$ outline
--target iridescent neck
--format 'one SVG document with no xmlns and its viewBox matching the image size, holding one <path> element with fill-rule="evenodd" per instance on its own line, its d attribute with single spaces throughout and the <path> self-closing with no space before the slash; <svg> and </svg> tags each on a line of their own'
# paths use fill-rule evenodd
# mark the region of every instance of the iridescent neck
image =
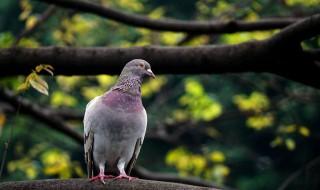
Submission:
<svg viewBox="0 0 320 190">
<path fill-rule="evenodd" d="M 118 81 L 115 86 L 110 89 L 113 91 L 118 91 L 130 94 L 131 95 L 137 96 L 141 96 L 141 89 L 142 79 L 138 77 L 121 77 L 121 75 Z"/>
</svg>

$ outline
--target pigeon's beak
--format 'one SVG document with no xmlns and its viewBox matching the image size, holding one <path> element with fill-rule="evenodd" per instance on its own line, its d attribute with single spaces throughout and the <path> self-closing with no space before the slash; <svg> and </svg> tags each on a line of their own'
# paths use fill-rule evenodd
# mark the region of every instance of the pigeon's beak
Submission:
<svg viewBox="0 0 320 190">
<path fill-rule="evenodd" d="M 147 69 L 147 75 L 153 78 L 155 78 L 155 76 L 151 69 Z"/>
</svg>

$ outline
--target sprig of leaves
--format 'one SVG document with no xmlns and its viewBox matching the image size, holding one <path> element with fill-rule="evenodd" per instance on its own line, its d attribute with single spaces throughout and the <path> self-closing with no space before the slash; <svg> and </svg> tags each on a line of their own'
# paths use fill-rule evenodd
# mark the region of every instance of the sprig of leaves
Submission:
<svg viewBox="0 0 320 190">
<path fill-rule="evenodd" d="M 49 87 L 46 81 L 39 76 L 38 74 L 43 70 L 47 71 L 49 74 L 53 76 L 53 72 L 54 68 L 50 65 L 45 64 L 41 64 L 37 66 L 36 67 L 29 75 L 28 75 L 23 83 L 18 87 L 18 91 L 20 92 L 28 90 L 30 87 L 31 86 L 39 92 L 43 94 L 47 95 L 49 94 L 48 91 Z"/>
</svg>

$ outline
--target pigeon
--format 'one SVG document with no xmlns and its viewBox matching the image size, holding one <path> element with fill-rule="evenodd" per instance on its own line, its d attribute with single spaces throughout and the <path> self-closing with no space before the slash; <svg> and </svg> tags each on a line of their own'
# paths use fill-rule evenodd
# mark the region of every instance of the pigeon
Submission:
<svg viewBox="0 0 320 190">
<path fill-rule="evenodd" d="M 144 78 L 150 77 L 155 78 L 150 65 L 147 61 L 140 59 L 134 59 L 125 65 L 115 85 L 108 91 L 102 95 L 96 97 L 87 104 L 83 121 L 84 125 L 84 143 L 85 159 L 87 166 L 87 170 L 90 181 L 100 180 L 103 183 L 105 183 L 104 179 L 112 178 L 119 179 L 128 179 L 130 182 L 134 177 L 129 176 L 140 151 L 145 135 L 147 124 L 147 114 L 141 100 L 141 92 L 140 88 Z M 95 169 L 99 169 L 99 174 L 94 177 Z"/>
</svg>

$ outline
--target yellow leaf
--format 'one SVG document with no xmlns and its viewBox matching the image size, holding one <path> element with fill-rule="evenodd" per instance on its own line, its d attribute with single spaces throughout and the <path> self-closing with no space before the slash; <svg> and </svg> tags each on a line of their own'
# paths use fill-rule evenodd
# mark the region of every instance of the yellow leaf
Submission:
<svg viewBox="0 0 320 190">
<path fill-rule="evenodd" d="M 75 106 L 77 104 L 77 100 L 76 98 L 61 91 L 54 91 L 51 96 L 51 104 L 54 106 Z"/>
<path fill-rule="evenodd" d="M 113 76 L 107 75 L 100 75 L 96 76 L 98 83 L 102 86 L 106 88 L 112 85 L 116 82 L 117 78 Z"/>
<path fill-rule="evenodd" d="M 294 140 L 290 138 L 287 138 L 285 141 L 285 143 L 289 151 L 290 150 L 291 151 L 295 149 L 296 145 Z"/>
<path fill-rule="evenodd" d="M 292 124 L 293 125 L 282 126 L 277 130 L 281 133 L 294 133 L 296 131 L 297 127 L 296 125 Z"/>
<path fill-rule="evenodd" d="M 100 87 L 82 87 L 81 92 L 84 97 L 88 100 L 90 100 L 104 93 L 105 89 Z"/>
<path fill-rule="evenodd" d="M 53 76 L 53 72 L 54 68 L 50 65 L 45 64 L 41 64 L 37 66 L 36 65 L 35 71 L 38 73 L 42 71 L 42 70 L 46 70 L 47 72 Z"/>
<path fill-rule="evenodd" d="M 22 84 L 18 86 L 17 90 L 20 92 L 26 91 L 28 88 L 29 90 L 30 84 L 31 83 L 26 82 L 22 83 Z"/>
<path fill-rule="evenodd" d="M 209 157 L 211 161 L 216 162 L 223 162 L 225 161 L 225 157 L 223 153 L 220 151 L 213 151 L 212 154 L 211 152 Z"/>
<path fill-rule="evenodd" d="M 0 127 L 3 127 L 5 123 L 6 119 L 6 115 L 5 114 L 0 112 Z"/>
<path fill-rule="evenodd" d="M 27 20 L 26 21 L 26 29 L 30 29 L 34 27 L 34 26 L 37 22 L 38 20 L 36 16 L 29 16 Z"/>
<path fill-rule="evenodd" d="M 303 136 L 307 137 L 310 136 L 310 131 L 307 127 L 301 126 L 299 129 L 299 133 Z"/>
<path fill-rule="evenodd" d="M 270 103 L 269 99 L 265 94 L 258 92 L 254 91 L 256 92 L 253 92 L 248 96 L 242 94 L 234 96 L 233 100 L 234 102 L 238 107 L 241 111 L 253 111 L 257 113 L 259 113 L 269 108 Z"/>
<path fill-rule="evenodd" d="M 320 5 L 320 1 L 318 0 L 285 0 L 285 3 L 290 6 L 294 6 L 301 5 L 307 7 L 315 6 Z"/>
<path fill-rule="evenodd" d="M 275 147 L 281 145 L 283 143 L 283 139 L 282 138 L 278 136 L 279 137 L 277 137 L 272 141 L 271 141 L 270 145 L 271 147 Z"/>
<path fill-rule="evenodd" d="M 195 175 L 199 175 L 205 168 L 207 164 L 206 160 L 203 156 L 199 155 L 192 155 L 191 157 L 190 155 L 190 160 L 192 165 L 193 171 L 192 173 Z"/>
<path fill-rule="evenodd" d="M 157 19 L 161 18 L 164 14 L 165 12 L 163 7 L 159 7 L 155 9 L 148 15 L 148 17 L 153 19 Z"/>
<path fill-rule="evenodd" d="M 230 170 L 229 167 L 228 167 L 224 165 L 220 164 L 215 166 L 214 165 L 213 174 L 215 177 L 225 177 L 229 175 L 230 174 Z"/>
<path fill-rule="evenodd" d="M 257 115 L 248 117 L 246 123 L 247 126 L 256 130 L 259 130 L 272 126 L 274 120 L 273 115 L 269 114 L 264 114 L 266 115 Z"/>
<path fill-rule="evenodd" d="M 43 94 L 48 95 L 48 84 L 40 77 L 35 73 L 34 72 L 31 78 L 30 76 L 29 82 L 33 88 L 37 90 L 38 91 Z"/>
<path fill-rule="evenodd" d="M 199 96 L 203 94 L 204 93 L 204 89 L 202 85 L 197 81 L 193 79 L 188 79 L 185 84 L 185 90 L 186 92 L 191 94 L 195 96 Z"/>
</svg>

